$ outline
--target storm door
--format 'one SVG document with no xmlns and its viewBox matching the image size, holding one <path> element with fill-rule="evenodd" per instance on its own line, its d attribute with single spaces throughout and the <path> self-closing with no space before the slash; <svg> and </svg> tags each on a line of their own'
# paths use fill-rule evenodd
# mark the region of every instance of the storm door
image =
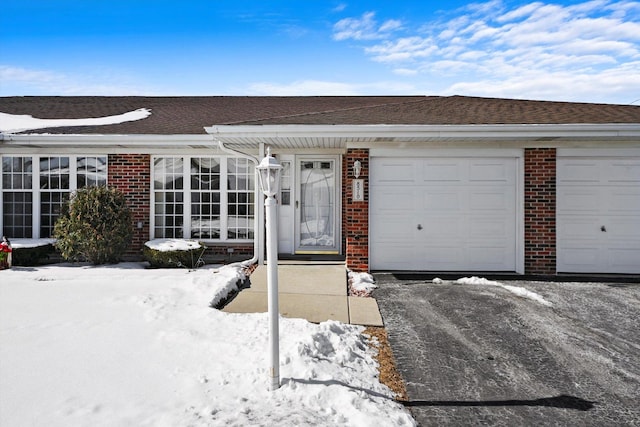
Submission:
<svg viewBox="0 0 640 427">
<path fill-rule="evenodd" d="M 299 188 L 298 199 L 296 203 L 297 219 L 296 253 L 338 254 L 339 250 L 339 221 L 337 221 L 338 206 L 337 199 L 337 158 L 300 158 L 297 163 Z"/>
</svg>

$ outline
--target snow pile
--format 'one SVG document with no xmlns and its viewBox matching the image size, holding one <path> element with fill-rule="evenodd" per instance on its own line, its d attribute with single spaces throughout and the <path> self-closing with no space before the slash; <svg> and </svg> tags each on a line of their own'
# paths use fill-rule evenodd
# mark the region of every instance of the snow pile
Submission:
<svg viewBox="0 0 640 427">
<path fill-rule="evenodd" d="M 368 297 L 374 289 L 376 289 L 375 281 L 372 275 L 365 272 L 358 272 L 348 271 L 349 293 L 353 296 L 363 296 Z"/>
<path fill-rule="evenodd" d="M 143 264 L 125 263 L 112 266 L 92 267 L 61 264 L 34 268 L 14 268 L 0 273 L 0 425 L 183 426 L 309 425 L 390 426 L 416 425 L 406 409 L 392 399 L 393 393 L 378 381 L 377 365 L 359 327 L 331 321 L 316 325 L 301 319 L 280 318 L 280 337 L 281 389 L 269 391 L 268 358 L 268 314 L 228 314 L 208 307 L 211 298 L 226 296 L 227 286 L 241 276 L 240 265 L 215 269 L 206 266 L 191 272 L 179 269 L 144 269 Z"/>
<path fill-rule="evenodd" d="M 148 241 L 144 244 L 149 248 L 161 252 L 182 251 L 186 251 L 203 247 L 197 240 L 185 239 L 153 239 L 155 240 Z"/>
<path fill-rule="evenodd" d="M 151 110 L 144 108 L 139 109 L 118 115 L 95 118 L 69 119 L 45 119 L 35 118 L 30 115 L 17 115 L 4 113 L 0 112 L 0 132 L 7 133 L 16 133 L 36 129 L 56 127 L 79 126 L 91 126 L 115 124 L 131 121 L 135 121 L 147 118 L 151 114 Z"/>
<path fill-rule="evenodd" d="M 546 306 L 552 306 L 552 303 L 544 299 L 544 297 L 534 292 L 528 290 L 524 288 L 510 285 L 505 285 L 499 282 L 487 280 L 486 278 L 481 278 L 475 276 L 471 277 L 466 277 L 456 280 L 455 283 L 460 284 L 476 285 L 497 286 L 505 289 L 521 297 L 530 299 Z"/>
<path fill-rule="evenodd" d="M 11 240 L 11 245 L 13 249 L 32 248 L 49 245 L 50 244 L 54 244 L 57 240 L 49 238 L 32 239 L 26 238 L 24 239 L 18 238 Z"/>
<path fill-rule="evenodd" d="M 225 266 L 219 269 L 214 271 L 215 276 L 214 280 L 220 286 L 216 286 L 216 291 L 209 303 L 211 307 L 215 307 L 230 295 L 239 290 L 239 285 L 243 283 L 246 280 L 247 276 L 246 272 L 248 268 L 239 263 Z"/>
</svg>

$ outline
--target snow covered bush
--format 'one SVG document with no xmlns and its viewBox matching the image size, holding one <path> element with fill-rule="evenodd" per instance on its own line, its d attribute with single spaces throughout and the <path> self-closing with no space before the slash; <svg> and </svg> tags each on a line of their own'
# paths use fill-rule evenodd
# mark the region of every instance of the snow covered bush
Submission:
<svg viewBox="0 0 640 427">
<path fill-rule="evenodd" d="M 121 258 L 131 241 L 132 233 L 131 214 L 125 199 L 124 194 L 117 189 L 100 186 L 79 189 L 73 193 L 70 199 L 63 207 L 60 215 L 54 227 L 54 236 L 57 240 L 56 246 L 64 259 L 72 261 L 89 261 L 95 265 L 109 263 L 117 263 Z"/>
<path fill-rule="evenodd" d="M 35 266 L 47 263 L 50 255 L 54 253 L 54 248 L 52 243 L 46 243 L 46 244 L 34 246 L 16 246 L 13 250 L 13 265 L 18 266 Z"/>
<path fill-rule="evenodd" d="M 196 240 L 182 239 L 158 239 L 146 242 L 143 248 L 143 255 L 146 261 L 148 261 L 153 268 L 180 268 L 180 267 L 192 269 L 197 268 L 204 264 L 202 257 L 206 249 L 206 245 Z"/>
</svg>

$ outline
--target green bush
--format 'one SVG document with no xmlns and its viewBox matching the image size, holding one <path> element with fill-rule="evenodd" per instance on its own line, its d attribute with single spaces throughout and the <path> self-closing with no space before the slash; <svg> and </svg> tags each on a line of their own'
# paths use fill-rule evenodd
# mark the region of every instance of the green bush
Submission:
<svg viewBox="0 0 640 427">
<path fill-rule="evenodd" d="M 48 244 L 32 247 L 14 248 L 12 254 L 12 264 L 15 266 L 33 266 L 45 264 L 54 250 L 53 244 Z"/>
<path fill-rule="evenodd" d="M 89 261 L 95 265 L 119 262 L 131 242 L 132 234 L 131 214 L 123 193 L 116 189 L 101 186 L 83 188 L 76 191 L 63 207 L 61 214 L 54 227 L 54 236 L 57 240 L 56 246 L 63 258 L 70 261 Z"/>
<path fill-rule="evenodd" d="M 198 241 L 199 247 L 186 250 L 179 250 L 163 251 L 150 248 L 146 244 L 143 248 L 143 255 L 145 260 L 149 262 L 151 267 L 156 268 L 177 268 L 182 267 L 192 269 L 197 268 L 204 264 L 204 262 L 201 257 L 206 249 L 206 246 L 202 243 Z"/>
</svg>

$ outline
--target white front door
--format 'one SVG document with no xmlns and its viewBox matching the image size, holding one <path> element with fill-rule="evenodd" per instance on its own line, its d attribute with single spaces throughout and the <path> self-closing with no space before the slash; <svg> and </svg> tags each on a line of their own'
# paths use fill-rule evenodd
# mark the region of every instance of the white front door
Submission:
<svg viewBox="0 0 640 427">
<path fill-rule="evenodd" d="M 557 172 L 557 269 L 560 272 L 583 273 L 619 273 L 636 274 L 640 273 L 640 151 L 623 151 L 616 156 L 613 149 L 605 152 L 571 150 L 567 149 L 558 151 Z"/>
<path fill-rule="evenodd" d="M 338 181 L 339 161 L 338 157 L 319 157 L 299 157 L 296 162 L 297 170 L 296 218 L 296 253 L 339 254 L 340 243 L 338 213 L 339 202 Z"/>
</svg>

